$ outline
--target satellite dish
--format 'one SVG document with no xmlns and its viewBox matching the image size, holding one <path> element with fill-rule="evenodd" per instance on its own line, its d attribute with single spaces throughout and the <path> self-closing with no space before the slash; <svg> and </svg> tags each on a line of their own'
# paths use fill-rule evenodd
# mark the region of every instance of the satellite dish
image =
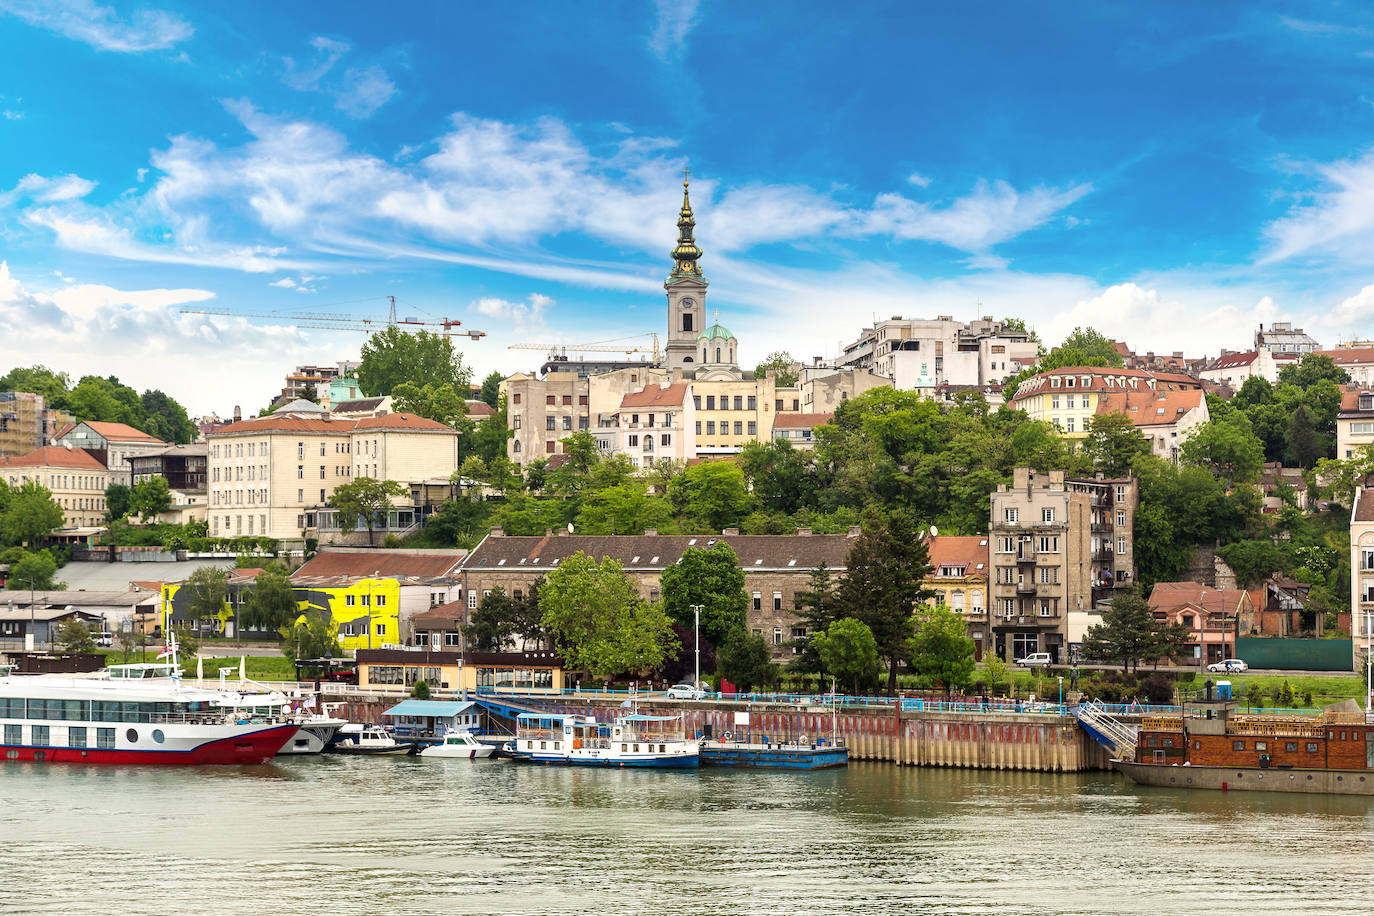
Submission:
<svg viewBox="0 0 1374 916">
<path fill-rule="evenodd" d="M 938 528 L 933 524 L 930 528 L 930 535 L 933 537 L 938 536 Z"/>
<path fill-rule="evenodd" d="M 573 533 L 574 529 L 574 526 L 572 522 L 568 522 L 567 529 L 569 533 Z"/>
<path fill-rule="evenodd" d="M 920 539 L 925 539 L 928 533 L 927 529 L 923 528 L 919 531 L 918 538 Z"/>
</svg>

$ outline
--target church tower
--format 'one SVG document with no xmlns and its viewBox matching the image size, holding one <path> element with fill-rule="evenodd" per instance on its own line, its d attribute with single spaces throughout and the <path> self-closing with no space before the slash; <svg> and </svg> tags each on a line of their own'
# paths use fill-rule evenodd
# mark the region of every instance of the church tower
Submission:
<svg viewBox="0 0 1374 916">
<path fill-rule="evenodd" d="M 665 368 L 682 368 L 689 374 L 697 368 L 698 339 L 706 327 L 705 301 L 708 282 L 704 277 L 698 262 L 702 254 L 693 237 L 695 221 L 688 194 L 688 182 L 684 180 L 684 196 L 677 223 L 679 230 L 678 242 L 672 253 L 674 268 L 665 283 L 668 302 L 668 329 L 665 358 Z"/>
</svg>

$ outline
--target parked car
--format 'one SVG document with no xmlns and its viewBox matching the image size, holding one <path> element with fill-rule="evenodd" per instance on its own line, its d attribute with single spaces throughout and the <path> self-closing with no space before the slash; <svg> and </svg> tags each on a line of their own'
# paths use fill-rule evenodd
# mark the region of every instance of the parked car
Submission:
<svg viewBox="0 0 1374 916">
<path fill-rule="evenodd" d="M 688 682 L 683 682 L 669 687 L 666 692 L 666 699 L 672 699 L 700 700 L 705 698 L 705 691 Z"/>
<path fill-rule="evenodd" d="M 113 646 L 114 639 L 113 634 L 109 631 L 102 631 L 94 634 L 95 638 L 95 643 L 97 647 L 108 648 Z"/>
<path fill-rule="evenodd" d="M 1226 673 L 1244 672 L 1248 670 L 1248 664 L 1240 659 L 1231 658 L 1215 663 L 1210 664 L 1206 667 L 1209 672 Z"/>
<path fill-rule="evenodd" d="M 1030 654 L 1022 658 L 1015 660 L 1015 664 L 1020 667 L 1049 667 L 1051 664 L 1051 655 L 1047 652 L 1039 652 Z"/>
</svg>

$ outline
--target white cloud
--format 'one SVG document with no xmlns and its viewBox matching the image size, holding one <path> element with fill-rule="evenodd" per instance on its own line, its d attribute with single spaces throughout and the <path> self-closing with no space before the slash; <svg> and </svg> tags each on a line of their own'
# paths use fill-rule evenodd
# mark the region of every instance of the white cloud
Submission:
<svg viewBox="0 0 1374 916">
<path fill-rule="evenodd" d="M 318 291 L 312 284 L 316 281 L 323 278 L 307 274 L 302 274 L 296 278 L 288 276 L 279 279 L 268 284 L 269 286 L 286 289 L 292 289 L 302 293 L 314 293 Z"/>
<path fill-rule="evenodd" d="M 168 11 L 142 8 L 133 10 L 127 18 L 121 17 L 113 7 L 100 5 L 91 0 L 8 0 L 0 9 L 33 25 L 86 43 L 99 50 L 133 53 L 167 49 L 190 39 L 194 33 L 193 27 L 179 15 Z"/>
<path fill-rule="evenodd" d="M 310 61 L 301 64 L 291 57 L 282 58 L 285 70 L 284 81 L 290 87 L 301 91 L 322 92 L 335 99 L 335 107 L 351 118 L 363 119 L 371 116 L 397 93 L 397 87 L 380 65 L 349 67 L 341 75 L 335 68 L 352 50 L 352 46 L 345 42 L 320 36 L 310 40 L 314 53 Z"/>
<path fill-rule="evenodd" d="M 893 193 L 881 194 L 861 226 L 864 234 L 889 234 L 898 239 L 930 241 L 972 253 L 982 253 L 994 246 L 1040 226 L 1091 191 L 1092 185 L 1084 183 L 1062 188 L 1035 187 L 1027 191 L 1019 191 L 1006 182 L 979 180 L 970 194 L 941 207 L 916 202 Z"/>
<path fill-rule="evenodd" d="M 698 0 L 654 0 L 655 18 L 654 29 L 649 40 L 649 47 L 656 56 L 663 60 L 681 56 L 685 51 L 686 39 L 697 20 Z"/>
<path fill-rule="evenodd" d="M 931 179 L 918 173 L 914 172 L 907 177 L 907 182 L 915 186 L 923 188 L 927 187 L 931 184 Z"/>
<path fill-rule="evenodd" d="M 7 120 L 22 120 L 25 114 L 21 111 L 13 109 L 4 109 L 0 111 L 0 116 L 4 117 Z"/>
<path fill-rule="evenodd" d="M 1270 245 L 1261 263 L 1299 257 L 1355 261 L 1367 266 L 1374 257 L 1374 149 L 1370 149 L 1358 158 L 1308 166 L 1321 185 L 1320 189 L 1301 196 L 1285 216 L 1269 224 L 1264 230 Z"/>
<path fill-rule="evenodd" d="M 38 203 L 50 203 L 75 200 L 85 197 L 96 187 L 96 183 L 73 174 L 47 177 L 32 173 L 21 178 L 11 190 L 0 193 L 0 208 L 20 199 L 26 199 Z"/>
<path fill-rule="evenodd" d="M 519 332 L 540 331 L 546 332 L 548 328 L 545 319 L 545 311 L 554 304 L 554 300 L 542 294 L 532 293 L 522 302 L 516 302 L 490 297 L 477 300 L 470 305 L 471 309 L 482 315 L 510 324 Z"/>
</svg>

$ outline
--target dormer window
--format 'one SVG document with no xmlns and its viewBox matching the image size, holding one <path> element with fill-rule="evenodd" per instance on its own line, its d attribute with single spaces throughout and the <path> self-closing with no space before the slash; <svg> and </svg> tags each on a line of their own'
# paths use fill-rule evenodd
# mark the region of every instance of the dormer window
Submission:
<svg viewBox="0 0 1374 916">
<path fill-rule="evenodd" d="M 1374 394 L 1362 392 L 1359 397 L 1359 410 L 1374 410 Z"/>
</svg>

